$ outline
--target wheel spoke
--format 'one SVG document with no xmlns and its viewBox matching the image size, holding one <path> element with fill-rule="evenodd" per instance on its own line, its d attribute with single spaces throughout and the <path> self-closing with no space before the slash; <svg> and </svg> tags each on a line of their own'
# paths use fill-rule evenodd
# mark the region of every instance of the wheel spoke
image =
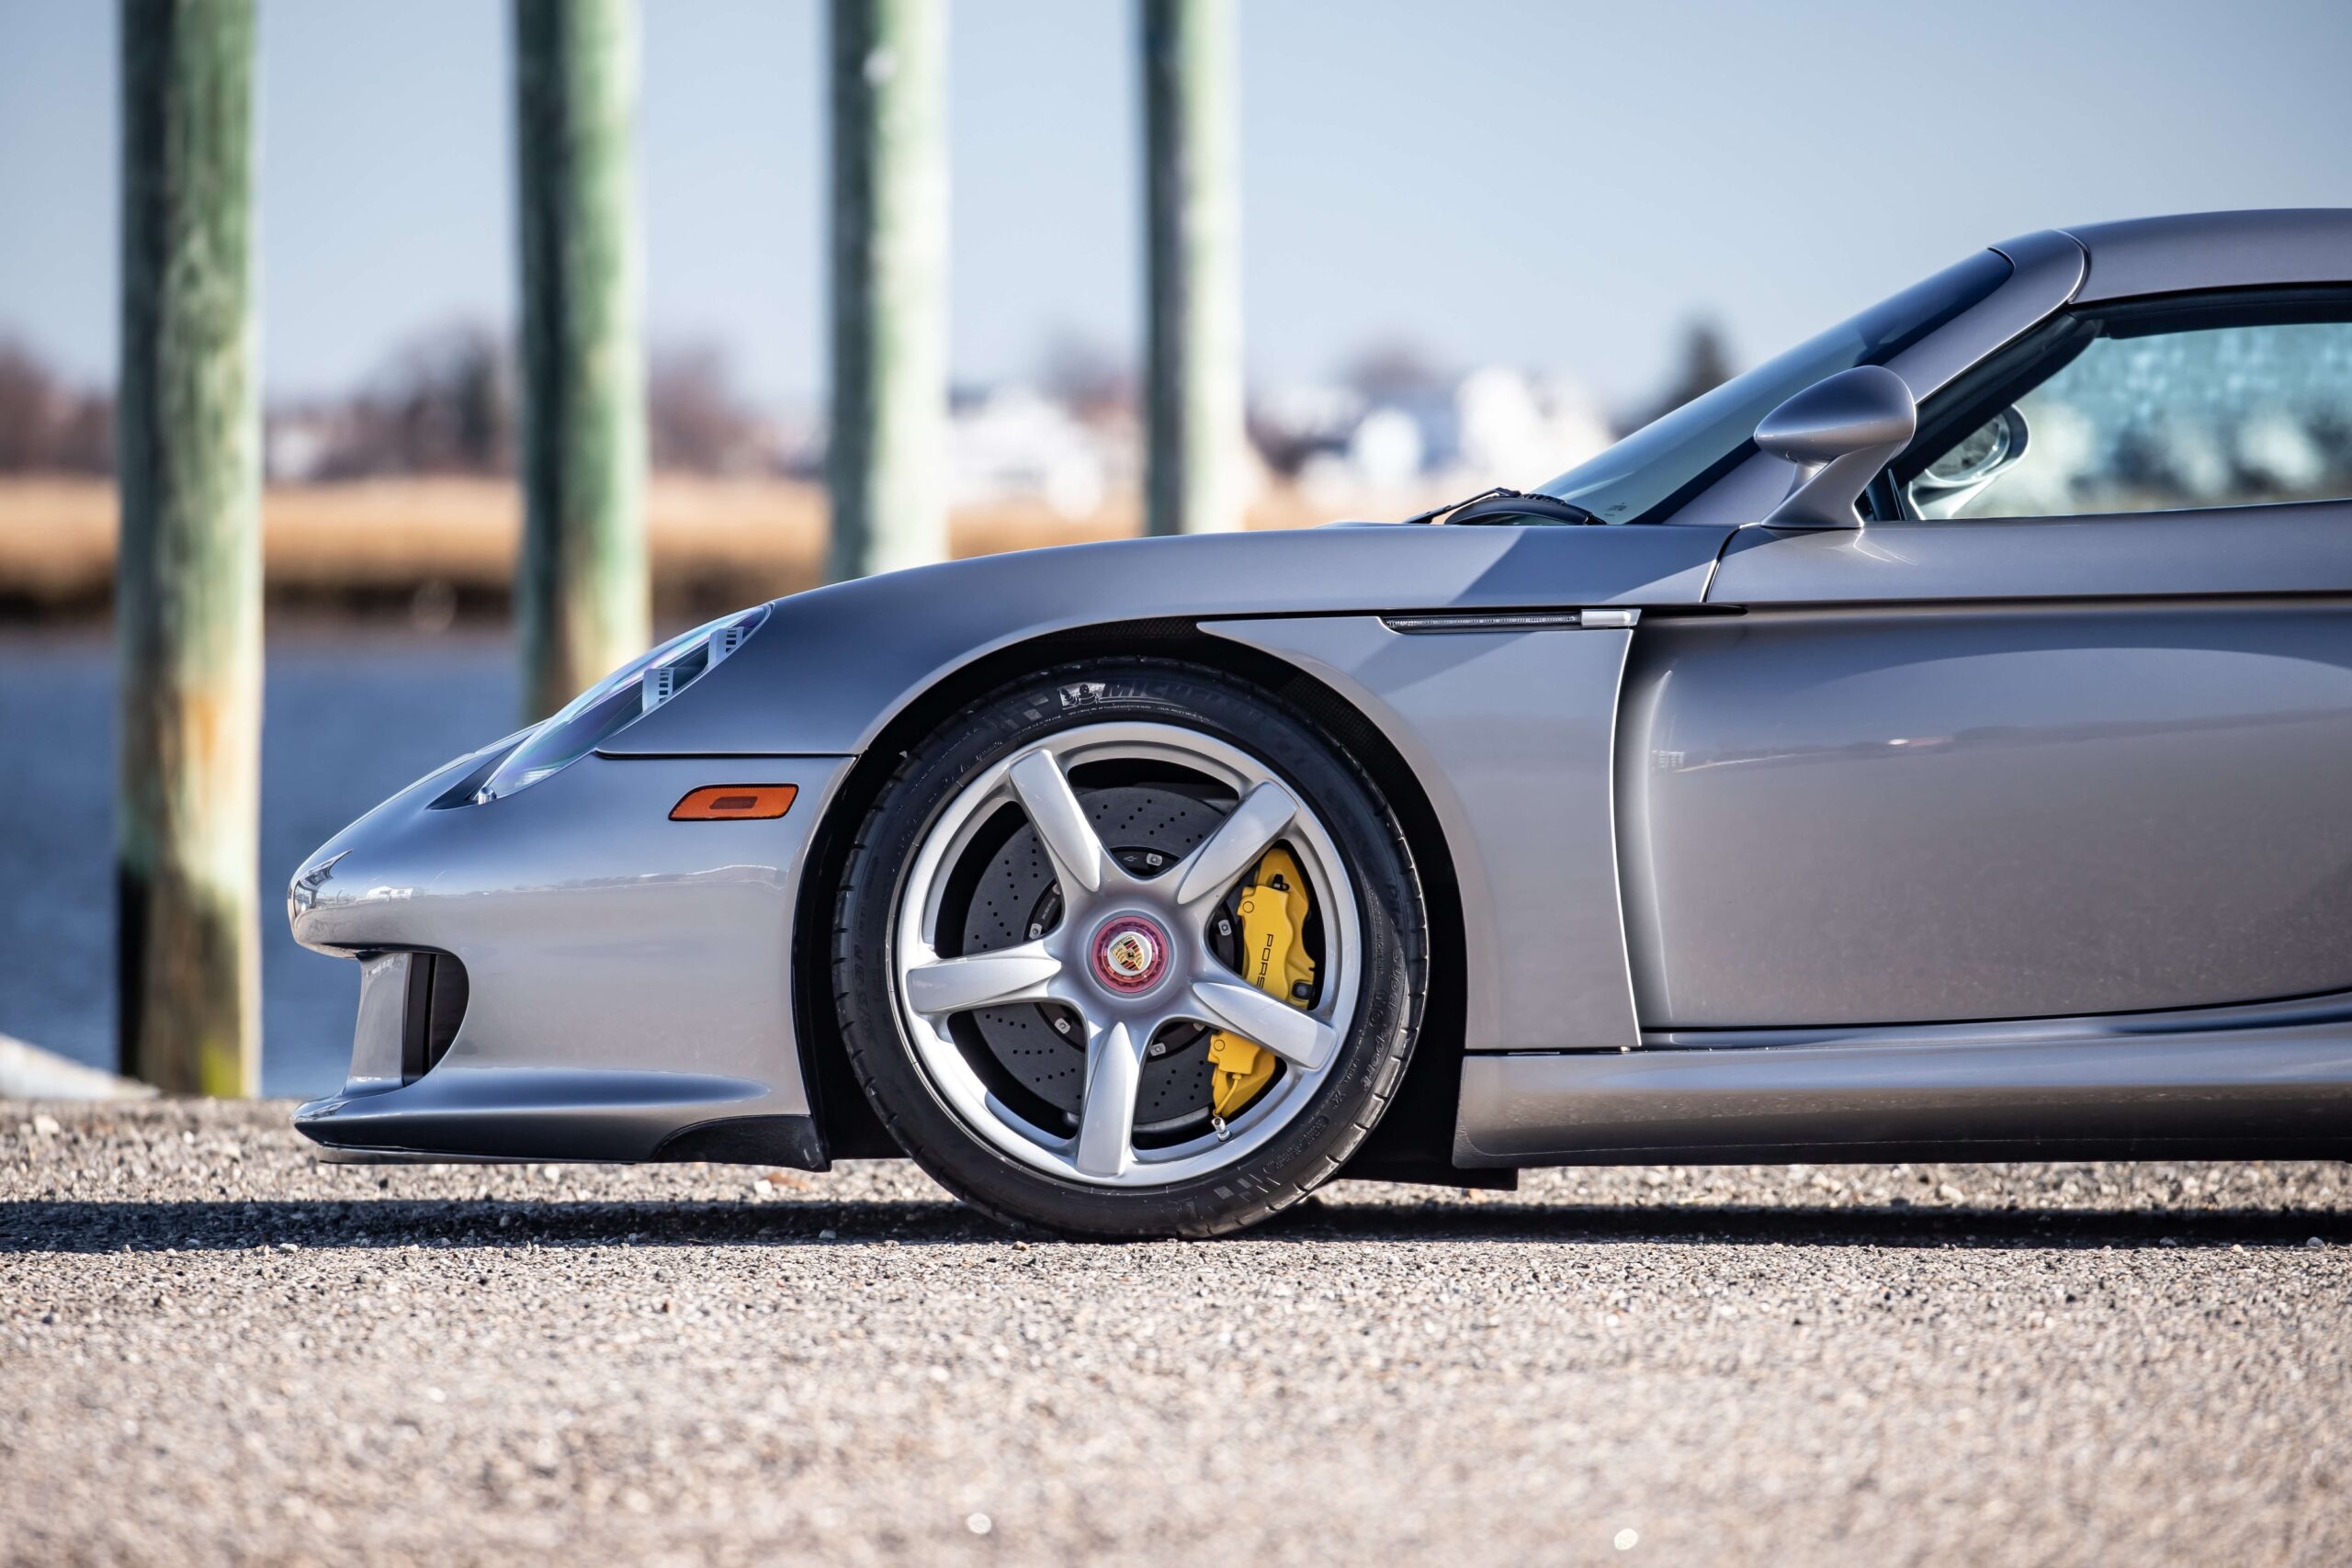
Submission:
<svg viewBox="0 0 2352 1568">
<path fill-rule="evenodd" d="M 1044 998 L 1050 982 L 1060 973 L 1063 964 L 1038 942 L 998 951 L 938 960 L 909 968 L 904 980 L 909 1003 L 918 1013 L 933 1016 Z"/>
<path fill-rule="evenodd" d="M 1282 784 L 1268 780 L 1253 788 L 1217 829 L 1176 869 L 1176 899 L 1187 908 L 1217 898 L 1253 863 L 1298 815 L 1298 802 Z"/>
<path fill-rule="evenodd" d="M 1338 1032 L 1311 1015 L 1251 986 L 1203 979 L 1192 987 L 1192 998 L 1204 1021 L 1242 1036 L 1268 1049 L 1301 1070 L 1317 1070 L 1327 1064 L 1338 1046 Z"/>
<path fill-rule="evenodd" d="M 1064 774 L 1050 754 L 1041 749 L 1025 753 L 1009 769 L 1008 779 L 1063 885 L 1065 903 L 1073 897 L 1073 888 L 1092 894 L 1102 887 L 1107 855 Z"/>
<path fill-rule="evenodd" d="M 1109 1029 L 1096 1032 L 1090 1040 L 1086 1077 L 1075 1157 L 1076 1168 L 1085 1175 L 1114 1178 L 1125 1173 L 1132 1159 L 1132 1132 L 1141 1069 L 1141 1049 L 1125 1023 L 1114 1023 Z"/>
</svg>

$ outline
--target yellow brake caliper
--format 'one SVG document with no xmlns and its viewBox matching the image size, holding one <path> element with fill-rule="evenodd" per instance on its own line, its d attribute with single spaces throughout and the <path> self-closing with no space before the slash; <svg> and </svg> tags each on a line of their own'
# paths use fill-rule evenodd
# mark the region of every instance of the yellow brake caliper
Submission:
<svg viewBox="0 0 2352 1568">
<path fill-rule="evenodd" d="M 1266 852 L 1250 873 L 1237 908 L 1241 923 L 1240 971 L 1257 987 L 1304 1010 L 1309 1004 L 1316 967 L 1302 937 L 1311 906 L 1304 877 L 1290 852 L 1278 846 Z M 1221 1031 L 1212 1033 L 1207 1054 L 1212 1068 L 1212 1112 L 1222 1136 L 1222 1123 L 1250 1104 L 1272 1079 L 1277 1061 L 1272 1053 L 1237 1034 Z"/>
</svg>

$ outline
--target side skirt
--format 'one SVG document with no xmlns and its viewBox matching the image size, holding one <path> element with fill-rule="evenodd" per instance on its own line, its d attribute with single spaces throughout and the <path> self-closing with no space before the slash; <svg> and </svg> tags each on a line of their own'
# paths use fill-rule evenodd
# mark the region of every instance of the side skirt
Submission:
<svg viewBox="0 0 2352 1568">
<path fill-rule="evenodd" d="M 2058 1039 L 1934 1032 L 1710 1048 L 1684 1043 L 1630 1052 L 1466 1056 L 1453 1158 L 1465 1168 L 1565 1164 L 1856 1162 L 1931 1158 L 2004 1160 L 2166 1157 L 2352 1157 L 2352 1024 L 2333 1021 L 2252 1030 Z"/>
</svg>

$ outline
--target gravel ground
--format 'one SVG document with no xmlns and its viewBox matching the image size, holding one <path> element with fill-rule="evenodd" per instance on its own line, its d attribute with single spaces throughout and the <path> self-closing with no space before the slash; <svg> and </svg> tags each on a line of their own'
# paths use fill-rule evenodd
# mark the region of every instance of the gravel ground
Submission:
<svg viewBox="0 0 2352 1568">
<path fill-rule="evenodd" d="M 277 1103 L 0 1106 L 0 1558 L 14 1562 L 286 1561 L 844 1562 L 1417 1562 L 1445 1553 L 1487 1562 L 2341 1562 L 2351 1560 L 2352 1187 L 2342 1166 L 1863 1167 L 1542 1172 L 1512 1195 L 1346 1184 L 1241 1241 L 1099 1247 L 1019 1236 L 965 1213 L 906 1164 L 855 1165 L 824 1177 L 730 1167 L 383 1168 L 316 1166 Z"/>
</svg>

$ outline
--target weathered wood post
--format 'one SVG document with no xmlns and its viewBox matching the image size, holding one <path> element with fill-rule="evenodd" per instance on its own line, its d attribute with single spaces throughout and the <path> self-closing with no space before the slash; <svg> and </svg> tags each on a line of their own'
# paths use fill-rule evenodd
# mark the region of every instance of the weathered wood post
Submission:
<svg viewBox="0 0 2352 1568">
<path fill-rule="evenodd" d="M 636 0 L 515 0 L 513 12 L 517 135 L 525 527 L 516 595 L 528 716 L 545 716 L 650 643 L 650 610 L 643 509 L 646 433 L 644 356 L 639 327 L 640 249 L 633 145 L 639 90 Z"/>
<path fill-rule="evenodd" d="M 831 0 L 830 14 L 831 410 L 827 468 L 831 510 L 829 575 L 834 581 L 942 559 L 946 552 L 945 459 L 947 186 L 944 144 L 946 16 L 941 0 Z"/>
<path fill-rule="evenodd" d="M 255 23 L 254 0 L 121 0 L 121 321 L 118 461 L 120 510 L 115 615 L 119 650 L 118 916 L 119 1040 L 126 1070 L 168 1091 L 243 1096 L 259 1090 L 258 805 L 262 677 L 258 399 L 254 285 L 253 89 Z"/>
<path fill-rule="evenodd" d="M 1140 21 L 1147 171 L 1147 529 L 1155 535 L 1233 529 L 1242 525 L 1246 454 L 1239 263 L 1235 7 L 1230 0 L 1143 0 Z"/>
</svg>

